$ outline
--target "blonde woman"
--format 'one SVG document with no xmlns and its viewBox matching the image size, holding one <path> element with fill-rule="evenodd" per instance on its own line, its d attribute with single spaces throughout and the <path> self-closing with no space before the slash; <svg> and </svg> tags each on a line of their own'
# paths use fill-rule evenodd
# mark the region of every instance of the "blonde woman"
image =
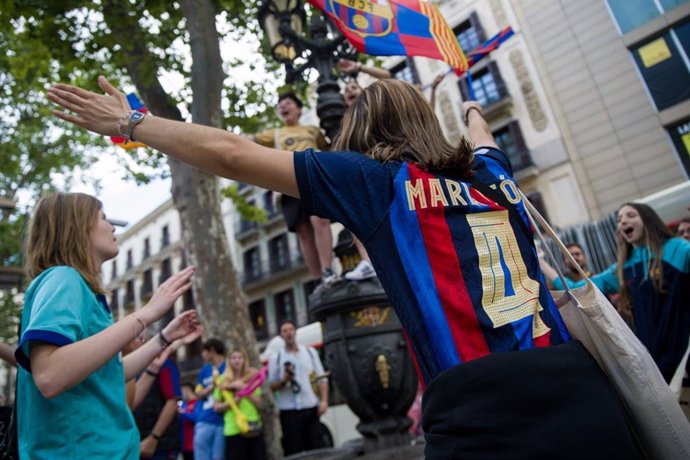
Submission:
<svg viewBox="0 0 690 460">
<path fill-rule="evenodd" d="M 226 441 L 225 455 L 227 460 L 263 460 L 265 456 L 265 450 L 261 430 L 261 421 L 259 411 L 261 403 L 261 387 L 245 397 L 237 398 L 236 393 L 244 388 L 249 380 L 256 374 L 257 370 L 249 366 L 247 355 L 243 350 L 235 349 L 228 354 L 224 374 L 218 378 L 214 392 L 214 397 L 217 401 L 214 405 L 214 410 L 224 413 L 224 433 Z"/>
<path fill-rule="evenodd" d="M 114 323 L 100 279 L 101 264 L 117 255 L 118 249 L 113 227 L 106 218 L 97 199 L 85 194 L 57 193 L 41 199 L 36 206 L 29 228 L 26 247 L 27 270 L 32 279 L 25 295 L 20 342 L 15 353 L 19 364 L 17 400 L 19 449 L 21 458 L 36 460 L 51 460 L 61 458 L 98 458 L 139 459 L 139 434 L 125 398 L 125 381 L 141 373 L 150 362 L 173 341 L 194 333 L 199 328 L 195 312 L 190 311 L 176 317 L 155 337 L 123 359 L 119 352 L 136 337 L 146 338 L 147 327 L 168 312 L 177 298 L 189 289 L 194 269 L 190 267 L 174 275 L 159 287 L 146 306 Z"/>
</svg>

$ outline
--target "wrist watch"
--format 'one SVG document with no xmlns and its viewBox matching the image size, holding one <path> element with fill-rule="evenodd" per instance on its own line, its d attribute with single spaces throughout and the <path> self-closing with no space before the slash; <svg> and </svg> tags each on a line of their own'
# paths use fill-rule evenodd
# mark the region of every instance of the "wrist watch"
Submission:
<svg viewBox="0 0 690 460">
<path fill-rule="evenodd" d="M 129 115 L 126 131 L 124 137 L 128 140 L 133 140 L 132 133 L 136 125 L 142 122 L 146 115 L 144 112 L 134 111 Z"/>
</svg>

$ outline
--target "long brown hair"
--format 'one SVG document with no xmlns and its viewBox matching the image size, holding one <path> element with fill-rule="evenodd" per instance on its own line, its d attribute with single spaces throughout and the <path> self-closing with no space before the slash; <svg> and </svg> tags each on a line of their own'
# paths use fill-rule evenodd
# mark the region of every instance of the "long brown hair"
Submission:
<svg viewBox="0 0 690 460">
<path fill-rule="evenodd" d="M 461 177 L 471 176 L 472 146 L 464 136 L 457 148 L 450 145 L 444 135 L 435 114 L 421 92 L 413 86 L 403 81 L 391 79 L 385 79 L 368 86 L 347 110 L 343 119 L 341 128 L 334 141 L 333 149 L 359 152 L 379 161 L 384 162 L 394 160 L 411 162 L 423 169 L 430 171 L 452 170 Z"/>
<path fill-rule="evenodd" d="M 649 205 L 637 203 L 625 203 L 618 208 L 618 212 L 625 206 L 631 207 L 637 211 L 644 226 L 644 243 L 652 254 L 652 258 L 647 275 L 651 278 L 655 290 L 660 293 L 665 292 L 663 287 L 664 281 L 662 263 L 663 246 L 673 235 L 655 211 Z M 627 287 L 625 283 L 623 265 L 631 256 L 633 246 L 622 237 L 621 232 L 617 229 L 617 276 L 620 288 L 619 308 L 629 313 L 632 307 Z"/>
<path fill-rule="evenodd" d="M 100 201 L 92 196 L 81 193 L 55 193 L 42 198 L 36 205 L 29 227 L 25 246 L 27 271 L 32 279 L 48 268 L 64 265 L 72 267 L 79 272 L 93 291 L 97 293 L 104 293 L 99 277 L 99 267 L 95 266 L 92 253 L 91 232 L 98 217 L 98 213 L 102 206 Z"/>
</svg>

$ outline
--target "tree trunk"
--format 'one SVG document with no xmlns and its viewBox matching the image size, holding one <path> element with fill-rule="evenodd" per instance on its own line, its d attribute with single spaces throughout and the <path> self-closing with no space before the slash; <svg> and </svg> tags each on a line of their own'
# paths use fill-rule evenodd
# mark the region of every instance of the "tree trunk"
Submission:
<svg viewBox="0 0 690 460">
<path fill-rule="evenodd" d="M 246 300 L 232 262 L 220 207 L 220 198 L 217 177 L 169 157 L 168 162 L 171 170 L 173 202 L 180 215 L 184 248 L 187 259 L 197 270 L 194 278 L 194 291 L 196 307 L 208 337 L 217 337 L 231 347 L 245 349 L 252 364 L 259 365 L 256 339 L 247 309 Z M 183 0 L 181 4 L 187 23 L 192 53 L 192 118 L 195 123 L 222 128 L 221 93 L 224 75 L 219 47 L 219 38 L 215 25 L 215 10 L 210 0 Z M 105 0 L 103 6 L 105 19 L 127 58 L 125 64 L 129 75 L 149 110 L 157 116 L 178 120 L 182 120 L 181 114 L 158 80 L 156 67 L 149 64 L 155 61 L 146 48 L 144 36 L 135 17 L 129 15 L 123 3 L 112 0 Z M 262 412 L 267 453 L 270 460 L 282 458 L 281 435 L 275 401 L 269 391 L 264 393 Z"/>
<path fill-rule="evenodd" d="M 194 247 L 187 247 L 188 253 L 198 266 L 202 263 L 214 278 L 205 281 L 203 289 L 209 289 L 199 301 L 205 303 L 217 302 L 219 307 L 226 303 L 226 309 L 214 308 L 209 319 L 215 325 L 219 324 L 229 332 L 229 339 L 234 346 L 246 350 L 252 363 L 259 364 L 255 334 L 248 315 L 245 298 L 238 282 L 237 275 L 231 264 L 225 231 L 221 218 L 218 186 L 215 177 L 185 165 L 170 166 L 173 173 L 173 194 L 178 210 L 188 216 L 182 221 L 190 226 L 182 230 L 193 235 L 184 240 L 193 242 Z M 223 81 L 226 76 L 222 68 L 222 60 L 219 47 L 219 38 L 215 25 L 215 8 L 210 0 L 181 0 L 181 6 L 187 21 L 192 57 L 192 92 L 193 96 L 192 119 L 196 123 L 222 128 L 221 98 Z M 264 423 L 264 438 L 269 460 L 282 458 L 282 449 L 280 443 L 281 434 L 276 402 L 268 390 L 262 399 L 262 419 Z M 226 311 L 231 314 L 234 321 L 217 314 Z M 207 216 L 206 209 L 217 209 L 213 216 Z M 217 244 L 208 244 L 215 236 Z M 208 222 L 207 217 L 212 217 L 214 221 Z M 190 199 L 196 194 L 201 196 Z"/>
</svg>

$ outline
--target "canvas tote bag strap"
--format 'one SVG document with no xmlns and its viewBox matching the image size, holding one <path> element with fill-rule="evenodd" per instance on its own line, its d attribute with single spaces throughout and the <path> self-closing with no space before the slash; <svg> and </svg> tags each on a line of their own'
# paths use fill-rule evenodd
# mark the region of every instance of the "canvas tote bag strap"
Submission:
<svg viewBox="0 0 690 460">
<path fill-rule="evenodd" d="M 586 281 L 588 286 L 592 284 L 589 278 L 575 260 L 561 240 L 539 212 L 523 193 L 522 191 L 518 189 L 523 202 L 525 206 L 526 213 L 542 244 L 543 249 L 549 257 L 553 266 L 562 282 L 565 290 L 569 292 L 572 292 L 565 280 L 565 276 L 557 263 L 555 258 L 548 246 L 540 228 L 543 228 L 545 233 L 552 239 L 564 257 L 571 261 L 576 270 Z"/>
</svg>

